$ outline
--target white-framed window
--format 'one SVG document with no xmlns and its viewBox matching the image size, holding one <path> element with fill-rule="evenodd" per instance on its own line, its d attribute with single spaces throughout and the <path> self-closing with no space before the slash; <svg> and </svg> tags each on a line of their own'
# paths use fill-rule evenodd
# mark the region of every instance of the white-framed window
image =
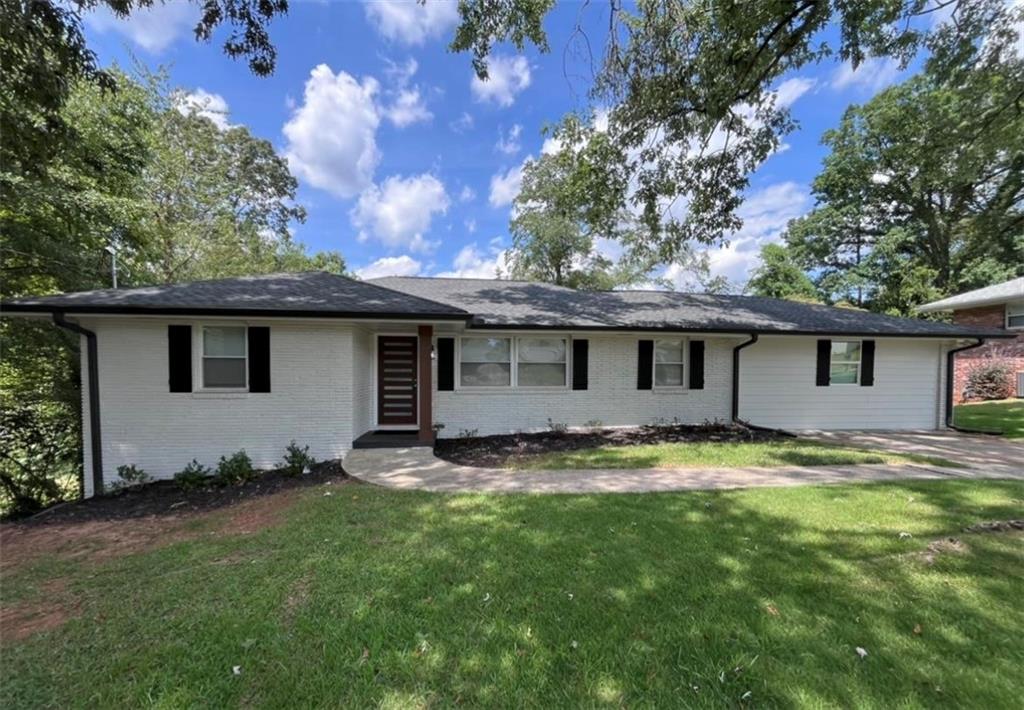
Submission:
<svg viewBox="0 0 1024 710">
<path fill-rule="evenodd" d="M 248 378 L 247 326 L 219 326 L 203 326 L 202 331 L 201 375 L 202 389 L 247 390 Z"/>
<path fill-rule="evenodd" d="M 460 388 L 470 389 L 481 388 L 564 388 L 568 386 L 569 359 L 569 339 L 564 337 L 535 336 L 511 337 L 468 336 L 460 338 L 458 383 Z"/>
<path fill-rule="evenodd" d="M 459 382 L 461 387 L 510 387 L 512 383 L 512 339 L 505 337 L 463 337 L 460 342 L 460 378 Z"/>
<path fill-rule="evenodd" d="M 1007 304 L 1006 309 L 1006 328 L 1011 329 L 1024 329 L 1024 303 L 1017 303 L 1015 304 Z"/>
<path fill-rule="evenodd" d="M 686 338 L 674 338 L 672 339 L 660 339 L 655 341 L 654 356 L 654 387 L 683 387 L 685 383 L 685 360 Z"/>
<path fill-rule="evenodd" d="M 522 337 L 517 339 L 516 353 L 517 357 L 517 385 L 521 387 L 563 387 L 567 385 L 568 344 L 566 339 L 545 337 Z"/>
<path fill-rule="evenodd" d="M 835 341 L 831 342 L 830 369 L 830 384 L 858 384 L 860 377 L 861 354 L 862 350 L 860 341 Z"/>
</svg>

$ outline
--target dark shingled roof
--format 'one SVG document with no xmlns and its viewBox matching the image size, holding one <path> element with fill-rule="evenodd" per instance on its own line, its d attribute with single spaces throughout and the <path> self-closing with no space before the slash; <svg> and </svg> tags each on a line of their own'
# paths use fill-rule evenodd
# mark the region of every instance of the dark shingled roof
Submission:
<svg viewBox="0 0 1024 710">
<path fill-rule="evenodd" d="M 427 316 L 432 318 L 465 319 L 471 315 L 454 307 L 328 272 L 311 271 L 296 273 L 283 273 L 124 289 L 110 289 L 41 297 L 29 297 L 5 302 L 1 307 L 4 312 L 35 312 L 164 314 L 255 315 L 328 317 L 333 316 L 389 318 Z"/>
<path fill-rule="evenodd" d="M 995 329 L 971 328 L 931 321 L 893 317 L 856 310 L 750 296 L 696 294 L 656 291 L 585 292 L 543 283 L 498 280 L 401 277 L 385 277 L 371 281 L 376 284 L 462 309 L 475 315 L 471 327 L 514 328 L 549 328 L 689 331 L 743 333 L 886 335 L 949 337 L 1008 337 L 1007 332 Z"/>
</svg>

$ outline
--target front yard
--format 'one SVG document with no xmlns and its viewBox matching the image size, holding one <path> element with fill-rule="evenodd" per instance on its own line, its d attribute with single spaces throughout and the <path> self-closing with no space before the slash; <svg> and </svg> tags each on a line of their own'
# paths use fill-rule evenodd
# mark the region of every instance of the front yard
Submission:
<svg viewBox="0 0 1024 710">
<path fill-rule="evenodd" d="M 964 404 L 954 408 L 954 422 L 957 426 L 984 431 L 988 431 L 1002 434 L 1008 438 L 1024 438 L 1024 399 L 1017 398 L 1005 400 Z"/>
<path fill-rule="evenodd" d="M 946 481 L 695 493 L 591 496 L 449 496 L 386 490 L 335 479 L 216 510 L 180 515 L 170 499 L 165 514 L 114 521 L 62 519 L 56 512 L 49 524 L 3 526 L 3 668 L 0 703 L 3 707 L 222 706 L 706 706 L 1011 707 L 1024 695 L 1024 538 L 1020 531 L 963 532 L 976 522 L 1024 518 L 1024 483 L 1000 481 Z"/>
</svg>

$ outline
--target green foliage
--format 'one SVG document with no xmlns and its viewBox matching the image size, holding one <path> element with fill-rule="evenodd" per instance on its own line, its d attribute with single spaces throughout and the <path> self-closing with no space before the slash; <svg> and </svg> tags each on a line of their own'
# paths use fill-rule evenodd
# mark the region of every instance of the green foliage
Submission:
<svg viewBox="0 0 1024 710">
<path fill-rule="evenodd" d="M 918 304 L 1024 274 L 1024 113 L 1007 107 L 1024 94 L 1024 57 L 992 66 L 979 65 L 956 75 L 956 84 L 929 70 L 881 93 L 866 104 L 848 108 L 838 128 L 825 134 L 824 141 L 831 151 L 813 185 L 818 206 L 808 215 L 791 223 L 784 237 L 793 258 L 806 270 L 814 272 L 818 287 L 830 302 L 845 300 L 881 312 L 911 315 Z"/>
<path fill-rule="evenodd" d="M 244 450 L 240 450 L 229 457 L 222 456 L 216 469 L 215 482 L 219 485 L 228 486 L 247 482 L 257 477 L 258 473 L 253 467 L 251 459 Z"/>
<path fill-rule="evenodd" d="M 21 516 L 37 512 L 47 505 L 57 502 L 76 491 L 78 471 L 76 429 L 65 424 L 75 416 L 64 409 L 62 403 L 41 401 L 29 402 L 4 396 L 3 406 L 0 406 L 0 514 L 7 516 Z"/>
<path fill-rule="evenodd" d="M 1002 400 L 1013 396 L 1015 389 L 1014 375 L 1016 370 L 1009 362 L 999 359 L 979 363 L 968 371 L 965 389 L 965 398 L 969 400 Z"/>
<path fill-rule="evenodd" d="M 195 458 L 183 469 L 175 474 L 173 480 L 178 487 L 184 490 L 191 490 L 209 485 L 212 481 L 212 472 L 210 468 L 202 465 Z"/>
<path fill-rule="evenodd" d="M 751 294 L 758 296 L 793 300 L 807 302 L 819 302 L 818 294 L 814 284 L 795 261 L 785 247 L 778 244 L 768 243 L 761 250 L 761 263 L 753 272 L 747 286 Z"/>
<path fill-rule="evenodd" d="M 308 454 L 310 446 L 299 447 L 295 440 L 292 440 L 286 448 L 283 471 L 287 474 L 293 476 L 299 475 L 316 464 L 316 460 Z"/>
<path fill-rule="evenodd" d="M 117 473 L 119 481 L 116 485 L 118 488 L 122 488 L 140 485 L 150 482 L 151 479 L 147 472 L 133 464 L 129 465 L 120 465 L 117 469 Z"/>
<path fill-rule="evenodd" d="M 635 3 L 613 3 L 608 11 L 610 35 L 590 97 L 593 105 L 611 107 L 604 122 L 568 116 L 554 133 L 562 152 L 590 152 L 591 176 L 579 197 L 592 232 L 601 233 L 601 218 L 628 207 L 645 228 L 636 232 L 635 246 L 662 262 L 674 261 L 689 243 L 718 243 L 742 225 L 737 211 L 751 174 L 777 149 L 783 136 L 795 127 L 787 107 L 774 92 L 775 84 L 789 73 L 828 58 L 847 60 L 856 68 L 868 57 L 893 57 L 902 68 L 922 54 L 932 73 L 953 87 L 960 84 L 966 68 L 991 70 L 1016 64 L 1014 24 L 1024 17 L 1024 8 L 998 0 L 955 1 L 955 22 L 930 23 L 933 8 L 922 0 L 856 0 L 840 3 L 778 2 L 718 3 L 642 0 Z M 461 20 L 453 50 L 473 50 L 476 69 L 494 42 L 509 37 L 534 41 L 543 51 L 547 47 L 539 16 L 548 10 L 544 3 L 502 3 L 491 13 L 492 2 L 460 2 Z M 975 131 L 1018 114 L 1016 90 L 1008 84 L 955 117 L 956 130 Z M 572 35 L 591 51 L 582 23 Z M 944 136 L 942 128 L 931 135 Z"/>
</svg>

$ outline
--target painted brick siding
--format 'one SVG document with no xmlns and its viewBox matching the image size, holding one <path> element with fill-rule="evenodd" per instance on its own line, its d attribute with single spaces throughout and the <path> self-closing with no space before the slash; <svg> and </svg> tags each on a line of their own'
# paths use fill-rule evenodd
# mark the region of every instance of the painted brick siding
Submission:
<svg viewBox="0 0 1024 710">
<path fill-rule="evenodd" d="M 816 338 L 765 338 L 743 351 L 740 384 L 740 416 L 754 424 L 791 429 L 933 429 L 941 427 L 942 364 L 948 344 L 928 339 L 876 339 L 874 386 L 845 385 L 815 386 Z"/>
<path fill-rule="evenodd" d="M 278 465 L 290 440 L 310 446 L 310 454 L 319 459 L 340 458 L 350 448 L 353 426 L 353 384 L 352 330 L 349 326 L 251 321 L 247 324 L 270 326 L 271 370 L 271 392 L 258 394 L 204 393 L 169 393 L 168 385 L 167 325 L 171 322 L 193 324 L 193 342 L 202 337 L 198 322 L 183 320 L 95 319 L 82 322 L 97 333 L 104 476 L 105 483 L 115 482 L 118 465 L 135 463 L 155 478 L 169 478 L 194 458 L 213 468 L 221 456 L 244 448 L 258 468 Z M 88 450 L 85 462 L 87 493 L 92 493 Z"/>
<path fill-rule="evenodd" d="M 683 423 L 699 423 L 705 420 L 729 420 L 731 404 L 731 349 L 740 339 L 706 337 L 704 390 L 680 391 L 636 390 L 639 336 L 618 336 L 589 336 L 589 387 L 585 391 L 562 389 L 546 391 L 513 389 L 482 391 L 461 390 L 440 392 L 436 390 L 436 362 L 434 374 L 434 421 L 445 425 L 440 437 L 455 437 L 462 430 L 475 430 L 482 435 L 546 429 L 549 420 L 578 427 L 596 419 L 606 425 L 636 425 L 677 418 Z"/>
<path fill-rule="evenodd" d="M 375 388 L 373 377 L 374 334 L 362 328 L 357 327 L 353 329 L 352 354 L 353 402 L 353 439 L 374 428 L 374 396 Z"/>
<path fill-rule="evenodd" d="M 1024 372 L 1024 333 L 1020 333 L 1014 340 L 1001 340 L 988 342 L 980 348 L 976 348 L 955 356 L 954 400 L 957 404 L 963 401 L 968 377 L 971 370 L 989 360 L 996 359 L 1008 361 L 1015 372 Z M 959 310 L 953 313 L 953 321 L 958 324 L 982 327 L 1005 328 L 1005 305 L 992 306 Z"/>
</svg>

